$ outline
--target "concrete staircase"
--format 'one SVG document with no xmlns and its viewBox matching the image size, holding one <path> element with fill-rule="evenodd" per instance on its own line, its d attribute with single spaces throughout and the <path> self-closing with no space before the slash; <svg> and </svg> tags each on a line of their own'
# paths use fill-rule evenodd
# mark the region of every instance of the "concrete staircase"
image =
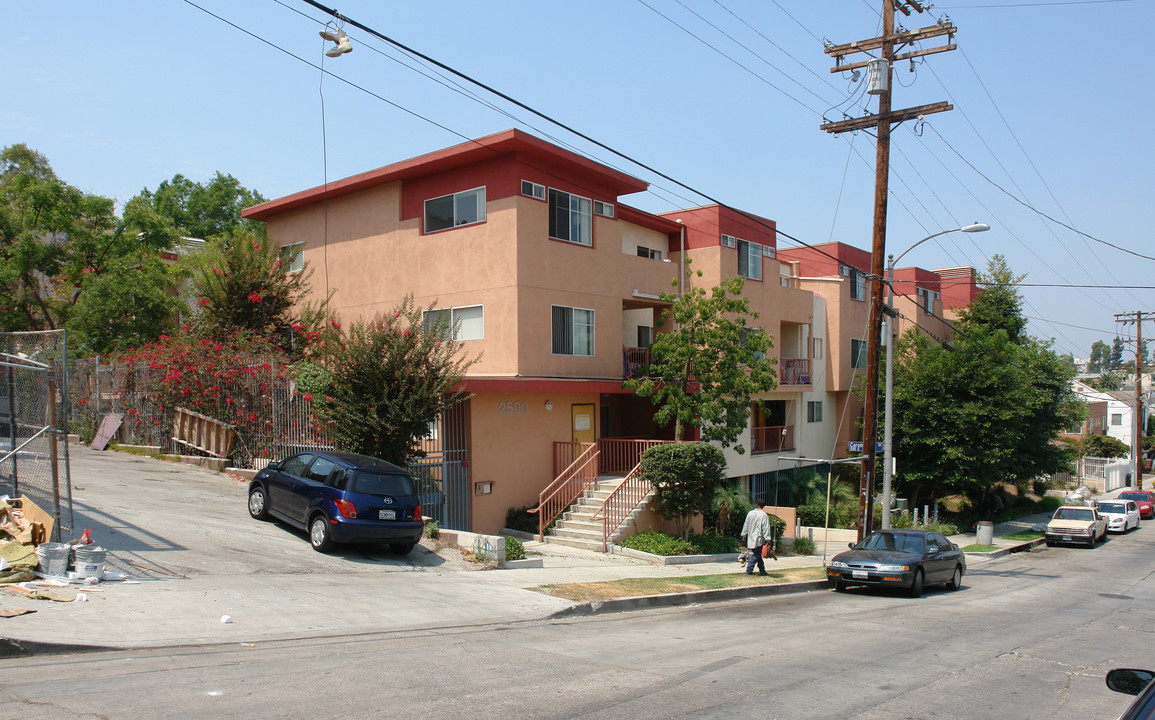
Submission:
<svg viewBox="0 0 1155 720">
<path fill-rule="evenodd" d="M 624 477 L 613 475 L 600 475 L 596 483 L 580 497 L 560 517 L 556 522 L 553 529 L 546 533 L 544 540 L 549 543 L 591 550 L 599 552 L 603 551 L 603 522 L 600 518 L 596 520 L 592 519 L 595 513 L 602 508 L 605 501 L 623 482 Z M 634 510 L 621 526 L 610 534 L 609 543 L 613 542 L 632 526 L 637 516 L 653 496 L 652 490 L 638 508 Z"/>
</svg>

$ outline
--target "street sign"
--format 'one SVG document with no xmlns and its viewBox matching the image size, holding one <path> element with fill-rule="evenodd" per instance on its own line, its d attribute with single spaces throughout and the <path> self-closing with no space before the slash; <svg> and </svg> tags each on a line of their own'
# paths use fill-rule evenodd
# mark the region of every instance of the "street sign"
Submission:
<svg viewBox="0 0 1155 720">
<path fill-rule="evenodd" d="M 863 441 L 848 441 L 848 451 L 854 453 L 863 453 L 864 444 Z M 884 446 L 883 442 L 876 442 L 875 448 L 876 453 L 882 453 L 884 450 Z"/>
</svg>

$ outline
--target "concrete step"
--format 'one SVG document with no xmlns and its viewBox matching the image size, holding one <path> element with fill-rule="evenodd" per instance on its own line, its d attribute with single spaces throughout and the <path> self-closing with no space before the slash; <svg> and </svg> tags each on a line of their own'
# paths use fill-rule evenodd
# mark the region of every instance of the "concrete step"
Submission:
<svg viewBox="0 0 1155 720">
<path fill-rule="evenodd" d="M 596 533 L 600 536 L 603 531 L 603 524 L 601 520 L 576 520 L 559 520 L 555 525 L 555 529 L 567 531 L 576 531 Z"/>
<path fill-rule="evenodd" d="M 552 544 L 589 550 L 596 552 L 604 552 L 603 545 L 600 536 L 596 542 L 547 535 L 544 539 L 545 542 Z"/>
</svg>

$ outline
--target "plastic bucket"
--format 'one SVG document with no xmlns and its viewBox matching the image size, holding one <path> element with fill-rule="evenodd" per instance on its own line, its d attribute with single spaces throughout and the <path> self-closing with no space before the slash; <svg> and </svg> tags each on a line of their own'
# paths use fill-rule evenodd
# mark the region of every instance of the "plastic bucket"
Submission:
<svg viewBox="0 0 1155 720">
<path fill-rule="evenodd" d="M 79 578 L 100 578 L 103 572 L 107 551 L 99 546 L 76 546 L 74 551 L 75 556 L 74 569 Z"/>
<path fill-rule="evenodd" d="M 35 548 L 42 574 L 54 577 L 66 577 L 68 562 L 71 548 L 68 544 L 49 542 L 45 542 Z"/>
</svg>

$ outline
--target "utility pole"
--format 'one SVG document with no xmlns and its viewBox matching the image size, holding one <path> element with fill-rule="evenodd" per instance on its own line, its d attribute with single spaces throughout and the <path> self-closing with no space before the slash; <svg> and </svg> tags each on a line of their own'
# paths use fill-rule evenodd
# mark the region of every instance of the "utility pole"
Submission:
<svg viewBox="0 0 1155 720">
<path fill-rule="evenodd" d="M 1142 489 L 1142 440 L 1143 436 L 1142 429 L 1142 384 L 1143 364 L 1145 349 L 1142 338 L 1142 323 L 1146 320 L 1155 319 L 1155 312 L 1136 311 L 1132 313 L 1122 313 L 1114 315 L 1117 323 L 1128 324 L 1134 322 L 1136 326 L 1136 372 L 1133 432 L 1132 444 L 1131 449 L 1134 468 L 1132 475 L 1132 487 L 1137 490 Z"/>
<path fill-rule="evenodd" d="M 842 45 L 827 45 L 825 52 L 835 58 L 835 65 L 830 72 L 837 73 L 868 68 L 868 93 L 879 95 L 879 107 L 876 115 L 823 123 L 820 128 L 832 134 L 876 127 L 876 173 L 868 334 L 868 348 L 863 435 L 865 456 L 860 481 L 858 536 L 860 540 L 872 530 L 874 485 L 876 457 L 879 369 L 890 146 L 891 125 L 929 114 L 949 110 L 953 108 L 946 101 L 893 112 L 891 102 L 891 70 L 894 62 L 952 50 L 955 27 L 946 18 L 934 26 L 913 31 L 901 30 L 895 33 L 895 9 L 907 16 L 926 11 L 922 0 L 883 0 L 882 17 L 882 36 Z M 941 36 L 948 37 L 947 45 L 895 53 L 911 43 Z M 862 52 L 872 59 L 843 65 L 842 61 L 846 56 Z"/>
</svg>

